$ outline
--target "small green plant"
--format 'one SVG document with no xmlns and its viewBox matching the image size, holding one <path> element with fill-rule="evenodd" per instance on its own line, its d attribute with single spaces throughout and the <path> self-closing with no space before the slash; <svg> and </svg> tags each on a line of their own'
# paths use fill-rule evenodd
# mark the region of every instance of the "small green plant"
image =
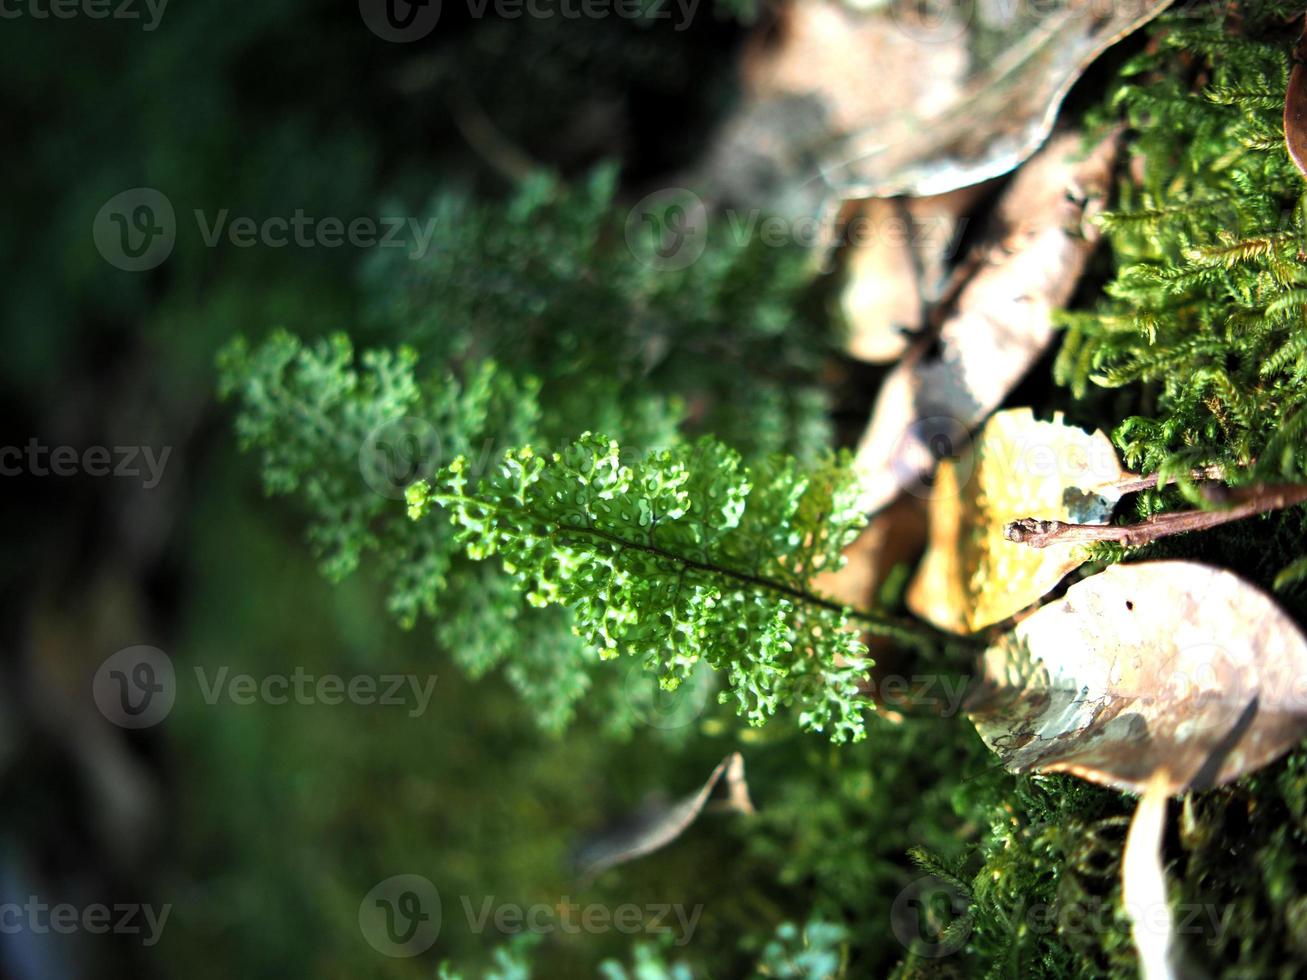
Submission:
<svg viewBox="0 0 1307 980">
<path fill-rule="evenodd" d="M 366 352 L 357 357 L 348 339 L 340 334 L 307 346 L 289 334 L 277 333 L 255 351 L 241 340 L 227 347 L 220 360 L 223 396 L 242 400 L 236 428 L 243 446 L 262 452 L 264 486 L 271 495 L 295 494 L 310 517 L 309 540 L 325 575 L 336 582 L 355 571 L 365 555 L 371 555 L 389 584 L 388 609 L 410 629 L 424 615 L 432 620 L 438 641 L 473 677 L 485 673 L 514 653 L 507 676 L 547 729 L 558 730 L 571 719 L 575 703 L 589 688 L 586 663 L 594 659 L 556 610 L 525 615 L 508 579 L 492 567 L 461 560 L 451 527 L 434 521 L 416 527 L 403 519 L 402 486 L 389 482 L 403 473 L 380 469 L 380 492 L 365 479 L 373 451 L 401 448 L 374 445 L 380 440 L 410 436 L 418 442 L 401 464 L 434 465 L 439 453 L 482 455 L 488 446 L 525 442 L 534 435 L 538 412 L 533 381 L 519 382 L 487 360 L 462 380 L 450 372 L 419 378 L 416 353 L 410 349 Z M 405 433 L 406 419 L 417 427 Z"/>
<path fill-rule="evenodd" d="M 268 492 L 298 495 L 311 514 L 310 540 L 328 576 L 341 579 L 372 552 L 390 583 L 388 606 L 405 626 L 430 617 L 440 642 L 475 676 L 501 663 L 543 725 L 558 731 L 596 686 L 595 661 L 627 652 L 672 690 L 702 661 L 719 671 L 738 710 L 756 725 L 783 706 L 794 706 L 805 725 L 842 742 L 864 732 L 859 680 L 869 665 L 855 626 L 920 644 L 936 642 L 932 631 L 846 608 L 811 591 L 815 573 L 838 566 L 841 550 L 860 525 L 847 468 L 828 454 L 825 412 L 815 375 L 829 343 L 800 301 L 813 276 L 805 255 L 715 235 L 700 260 L 680 270 L 645 263 L 627 236 L 654 234 L 614 206 L 615 172 L 606 168 L 572 190 L 545 176 L 530 179 L 506 205 L 477 205 L 458 195 L 443 195 L 433 207 L 440 238 L 423 260 L 379 254 L 367 271 L 373 298 L 364 335 L 405 335 L 405 347 L 356 354 L 344 335 L 309 345 L 279 332 L 258 348 L 236 341 L 220 357 L 223 395 L 239 398 L 238 432 L 244 446 L 261 450 Z M 411 442 L 406 477 L 379 491 L 366 470 L 382 442 Z M 439 503 L 454 519 L 406 523 L 393 498 L 408 482 L 412 514 Z M 631 705 L 588 697 L 614 731 L 630 726 Z M 713 439 L 686 442 L 684 430 L 710 430 L 735 448 Z M 575 435 L 604 426 L 611 439 Z M 441 373 L 420 373 L 427 362 L 442 365 Z M 637 460 L 625 465 L 618 444 Z"/>
<path fill-rule="evenodd" d="M 365 553 L 374 553 L 391 583 L 388 607 L 408 627 L 424 615 L 435 621 L 438 639 L 474 675 L 507 661 L 510 678 L 548 727 L 561 728 L 589 684 L 593 661 L 627 652 L 673 690 L 703 661 L 723 675 L 739 711 L 757 725 L 782 706 L 797 706 L 803 724 L 840 741 L 864 734 L 858 681 L 869 665 L 854 625 L 911 643 L 932 643 L 933 632 L 872 613 L 856 613 L 811 591 L 814 575 L 842 563 L 841 551 L 862 525 L 850 468 L 833 457 L 812 468 L 775 455 L 750 468 L 738 453 L 707 437 L 647 454 L 628 467 L 616 441 L 589 434 L 553 453 L 538 454 L 529 447 L 539 414 L 534 383 L 517 384 L 492 362 L 484 362 L 464 381 L 450 373 L 419 381 L 413 350 L 366 352 L 357 359 L 343 335 L 306 347 L 287 334 L 277 334 L 255 353 L 239 341 L 222 355 L 223 393 L 243 398 L 237 429 L 245 446 L 261 448 L 268 492 L 300 495 L 313 517 L 309 537 L 326 574 L 336 580 L 354 571 Z M 420 519 L 433 503 L 448 509 L 452 520 L 403 521 L 400 493 L 367 485 L 368 448 L 378 433 L 407 422 L 428 452 L 455 455 L 431 480 L 412 482 L 406 492 L 409 516 Z M 469 487 L 469 463 L 503 440 L 512 446 L 484 478 Z"/>
<path fill-rule="evenodd" d="M 842 564 L 841 552 L 863 524 L 851 470 L 836 459 L 809 471 L 780 456 L 750 470 L 736 452 L 707 437 L 624 464 L 617 441 L 588 434 L 559 451 L 543 457 L 526 447 L 508 452 L 497 472 L 469 488 L 465 460 L 457 459 L 430 483 L 413 483 L 408 491 L 410 517 L 422 518 L 433 503 L 449 510 L 464 549 L 476 560 L 497 557 L 533 606 L 564 606 L 572 612 L 572 629 L 603 656 L 633 655 L 673 690 L 703 660 L 725 676 L 739 711 L 757 725 L 783 705 L 799 705 L 801 723 L 841 741 L 864 734 L 858 681 L 867 669 L 866 648 L 851 628 L 851 610 L 811 591 L 815 574 Z M 916 643 L 922 631 L 866 612 L 858 620 L 868 630 Z"/>
</svg>

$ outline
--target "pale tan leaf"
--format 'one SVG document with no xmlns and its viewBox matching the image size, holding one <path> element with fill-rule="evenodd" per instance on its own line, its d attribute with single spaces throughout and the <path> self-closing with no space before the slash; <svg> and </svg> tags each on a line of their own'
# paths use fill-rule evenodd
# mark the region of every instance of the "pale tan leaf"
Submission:
<svg viewBox="0 0 1307 980">
<path fill-rule="evenodd" d="M 839 218 L 846 276 L 839 301 L 848 332 L 845 348 L 852 357 L 871 363 L 890 363 L 903 355 L 914 339 L 926 326 L 925 310 L 938 299 L 945 283 L 947 263 L 952 260 L 969 221 L 968 214 L 988 187 L 983 184 L 932 197 L 888 200 L 875 199 L 853 203 Z"/>
<path fill-rule="evenodd" d="M 872 518 L 854 541 L 844 549 L 845 564 L 837 570 L 820 571 L 814 578 L 813 587 L 818 594 L 835 599 L 853 608 L 874 608 L 880 605 L 878 593 L 888 574 L 897 565 L 914 563 L 920 555 L 927 537 L 926 508 L 922 500 L 904 495 Z"/>
<path fill-rule="evenodd" d="M 840 298 L 841 311 L 848 329 L 845 349 L 850 356 L 871 363 L 889 363 L 902 356 L 924 324 L 924 304 L 913 251 L 905 235 L 877 234 L 849 248 L 845 256 L 846 277 Z M 869 201 L 850 218 L 851 222 L 865 222 L 869 228 L 890 229 L 903 220 L 898 204 L 892 200 Z"/>
<path fill-rule="evenodd" d="M 1307 175 L 1307 66 L 1307 28 L 1294 49 L 1293 66 L 1287 86 L 1283 122 L 1287 149 L 1291 158 L 1300 171 Z"/>
<path fill-rule="evenodd" d="M 1027 617 L 985 652 L 982 683 L 968 713 L 982 737 L 1011 772 L 1066 772 L 1119 789 L 1142 792 L 1160 769 L 1168 772 L 1173 791 L 1219 785 L 1272 761 L 1307 734 L 1307 641 L 1293 621 L 1266 594 L 1227 571 L 1193 562 L 1160 561 L 1115 566 L 1070 587 L 1066 594 Z"/>
<path fill-rule="evenodd" d="M 1100 432 L 1089 433 L 1063 422 L 1060 415 L 1049 421 L 1036 420 L 1029 407 L 999 412 L 991 417 L 959 460 L 940 463 L 930 504 L 930 543 L 908 594 L 908 605 L 916 614 L 942 628 L 966 634 L 1004 620 L 1043 597 L 1083 561 L 1081 545 L 1053 545 L 1040 551 L 1007 540 L 1004 525 L 1029 514 L 1047 514 L 1056 519 L 1086 524 L 1106 524 L 1121 495 L 1118 486 L 1126 475 L 1108 437 Z"/>
<path fill-rule="evenodd" d="M 845 159 L 828 161 L 823 177 L 844 198 L 937 194 L 1005 174 L 1031 156 L 1051 133 L 1062 101 L 1079 76 L 1103 51 L 1143 26 L 1170 5 L 1171 0 L 1132 0 L 1104 5 L 1096 0 L 1060 0 L 1039 5 L 947 2 L 933 6 L 916 0 L 891 0 L 890 15 L 902 29 L 927 45 L 947 44 L 955 35 L 966 39 L 967 62 L 957 99 L 936 113 L 922 108 L 900 114 L 891 126 L 877 126 L 850 135 L 839 144 Z M 920 11 L 931 10 L 923 22 Z"/>
</svg>

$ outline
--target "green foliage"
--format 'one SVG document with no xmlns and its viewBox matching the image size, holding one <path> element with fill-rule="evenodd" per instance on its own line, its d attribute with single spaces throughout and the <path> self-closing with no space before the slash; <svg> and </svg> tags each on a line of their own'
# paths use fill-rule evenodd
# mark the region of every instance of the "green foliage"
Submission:
<svg viewBox="0 0 1307 980">
<path fill-rule="evenodd" d="M 355 352 L 342 334 L 308 346 L 280 332 L 254 351 L 241 339 L 230 344 L 220 357 L 221 394 L 241 399 L 237 430 L 243 447 L 261 451 L 265 489 L 271 494 L 295 494 L 310 516 L 309 539 L 325 574 L 336 582 L 354 571 L 365 554 L 372 554 L 389 584 L 388 608 L 406 628 L 425 615 L 432 620 L 438 641 L 475 677 L 513 655 L 507 676 L 547 729 L 558 730 L 571 719 L 575 703 L 591 687 L 585 665 L 595 659 L 571 634 L 559 611 L 524 611 L 507 579 L 494 567 L 473 565 L 460 557 L 451 528 L 436 521 L 416 527 L 403 520 L 401 497 L 407 478 L 434 470 L 442 456 L 485 454 L 488 447 L 525 442 L 536 429 L 535 383 L 519 383 L 487 361 L 463 380 L 450 373 L 419 379 L 413 350 Z"/>
<path fill-rule="evenodd" d="M 1307 238 L 1307 186 L 1286 153 L 1280 119 L 1295 28 L 1287 26 L 1291 4 L 1248 5 L 1238 18 L 1174 18 L 1163 23 L 1156 45 L 1124 68 L 1125 83 L 1114 100 L 1130 128 L 1128 144 L 1141 180 L 1124 182 L 1116 211 L 1104 218 L 1118 270 L 1097 310 L 1067 316 L 1068 332 L 1055 373 L 1079 395 L 1089 382 L 1110 387 L 1145 384 L 1138 414 L 1124 420 L 1114 434 L 1130 465 L 1147 472 L 1187 473 L 1192 466 L 1221 465 L 1235 482 L 1307 479 L 1307 267 L 1302 260 Z"/>
<path fill-rule="evenodd" d="M 538 933 L 524 932 L 514 937 L 512 941 L 494 951 L 492 967 L 481 974 L 481 980 L 531 980 L 530 950 L 538 943 L 541 937 Z M 438 980 L 463 980 L 463 974 L 448 963 L 441 963 L 437 975 Z"/>
<path fill-rule="evenodd" d="M 979 850 L 982 865 L 971 880 L 972 924 L 968 952 L 988 965 L 987 976 L 1096 976 L 1110 967 L 1129 976 L 1137 972 L 1133 948 L 1120 904 L 1120 853 L 1132 805 L 1120 795 L 1068 777 L 1025 777 L 1015 780 L 1013 793 L 990 797 L 985 818 L 988 830 Z"/>
<path fill-rule="evenodd" d="M 729 241 L 715 228 L 703 257 L 685 270 L 653 269 L 631 254 L 611 171 L 575 187 L 538 176 L 505 205 L 447 193 L 437 200 L 438 248 L 418 260 L 378 251 L 368 269 L 367 339 L 383 349 L 402 337 L 413 348 L 358 357 L 338 340 L 308 347 L 281 336 L 255 352 L 235 346 L 224 361 L 225 389 L 240 399 L 242 440 L 263 452 L 270 490 L 297 495 L 314 516 L 313 543 L 330 574 L 344 575 L 369 554 L 392 580 L 390 606 L 405 622 L 432 615 L 440 642 L 474 674 L 502 662 L 533 714 L 556 726 L 605 686 L 599 658 L 624 654 L 672 686 L 703 660 L 724 672 L 738 708 L 755 723 L 788 703 L 836 738 L 861 735 L 858 648 L 841 630 L 847 615 L 811 594 L 810 570 L 839 550 L 839 469 L 770 458 L 776 448 L 812 454 L 827 442 L 814 373 L 828 340 L 805 314 L 807 279 L 798 257 Z M 862 743 L 837 747 L 786 733 L 784 721 L 753 733 L 715 724 L 716 735 L 747 741 L 761 811 L 742 832 L 741 863 L 767 870 L 769 885 L 740 895 L 741 919 L 764 924 L 744 940 L 758 975 L 883 975 L 899 960 L 898 976 L 1135 976 L 1136 964 L 1119 907 L 1119 851 L 1131 800 L 1069 778 L 1015 778 L 1001 772 L 961 719 L 872 727 Z M 1211 462 L 1237 468 L 1240 481 L 1303 479 L 1304 381 L 1303 183 L 1284 156 L 1277 122 L 1295 11 L 1278 2 L 1218 21 L 1166 20 L 1111 111 L 1125 111 L 1143 180 L 1125 183 L 1107 228 L 1118 270 L 1100 307 L 1072 316 L 1056 371 L 1079 398 L 1093 385 L 1112 386 L 1133 416 L 1115 431 L 1132 467 L 1173 471 Z M 1214 903 L 1226 923 L 1219 933 L 1187 937 L 1202 963 L 1221 975 L 1292 975 L 1307 959 L 1307 899 L 1299 889 L 1307 843 L 1307 771 L 1300 753 L 1234 786 L 1186 799 L 1166 853 L 1177 900 Z M 398 501 L 370 492 L 359 468 L 360 447 L 397 414 L 426 421 L 438 434 L 441 458 L 466 457 L 411 493 L 416 512 L 438 503 L 455 519 L 404 521 Z M 1257 560 L 1254 579 L 1265 584 L 1302 552 L 1301 514 L 1288 514 L 1156 544 L 1155 553 Z M 947 924 L 961 947 L 940 959 L 897 944 L 890 931 L 893 898 L 924 871 L 966 898 L 967 914 Z M 674 962 L 660 947 L 637 946 L 632 965 L 604 964 L 607 977 L 657 980 L 699 975 L 697 949 Z M 526 955 L 513 946 L 493 954 L 503 975 L 526 976 Z M 682 431 L 710 430 L 743 450 L 743 460 L 716 442 L 680 443 Z M 1145 513 L 1182 504 L 1178 491 L 1143 495 Z M 589 428 L 643 451 L 628 459 L 604 437 L 571 438 Z M 417 779 L 408 755 L 393 763 L 395 778 Z M 809 929 L 771 926 L 812 910 Z M 1097 560 L 1120 560 L 1123 548 L 1101 546 Z M 1300 559 L 1283 572 L 1282 585 L 1307 570 Z"/>
<path fill-rule="evenodd" d="M 600 965 L 599 975 L 605 980 L 693 980 L 693 971 L 684 963 L 669 963 L 660 949 L 650 943 L 637 943 L 632 950 L 633 962 L 629 969 L 616 960 L 608 960 Z"/>
<path fill-rule="evenodd" d="M 355 365 L 349 342 L 339 337 L 308 348 L 280 333 L 253 351 L 238 341 L 221 356 L 222 390 L 242 403 L 237 426 L 244 446 L 262 450 L 268 492 L 298 496 L 312 517 L 310 539 L 327 575 L 339 580 L 371 552 L 390 584 L 389 607 L 407 627 L 423 615 L 435 620 L 437 639 L 474 676 L 501 664 L 546 728 L 557 731 L 571 718 L 574 705 L 596 687 L 587 667 L 597 655 L 576 638 L 564 610 L 526 610 L 498 563 L 472 564 L 457 556 L 450 529 L 437 522 L 406 528 L 387 496 L 369 489 L 369 470 L 394 490 L 457 455 L 480 469 L 509 445 L 559 446 L 582 431 L 602 427 L 627 445 L 653 449 L 677 444 L 681 425 L 727 433 L 751 459 L 785 448 L 814 460 L 829 438 L 824 399 L 814 379 L 829 344 L 817 322 L 799 311 L 813 275 L 803 254 L 729 240 L 720 227 L 699 260 L 680 270 L 645 264 L 636 245 L 654 229 L 636 220 L 628 242 L 625 215 L 615 204 L 616 171 L 605 167 L 575 188 L 542 174 L 527 180 L 510 202 L 489 205 L 455 193 L 442 194 L 432 207 L 436 244 L 425 254 L 377 249 L 366 268 L 370 299 L 362 335 L 386 342 L 403 335 L 405 348 L 365 352 Z M 616 732 L 632 725 L 632 698 L 586 698 Z M 762 689 L 754 702 L 774 706 L 802 686 L 816 687 L 822 675 L 792 676 L 785 694 Z M 759 653 L 774 673 L 789 654 Z M 442 366 L 440 374 L 419 375 L 418 363 Z M 773 623 L 762 636 L 781 636 L 786 628 Z"/>
<path fill-rule="evenodd" d="M 766 944 L 753 969 L 754 976 L 784 980 L 834 980 L 841 972 L 841 948 L 847 937 L 844 927 L 814 919 L 801 929 L 791 922 L 782 923 Z M 686 962 L 669 962 L 664 949 L 652 943 L 642 942 L 634 944 L 629 968 L 614 958 L 600 964 L 598 975 L 602 980 L 694 980 L 696 973 Z M 532 973 L 528 952 L 541 937 L 525 932 L 507 946 L 494 950 L 494 970 L 483 974 L 484 980 L 530 980 Z M 439 980 L 463 980 L 463 974 L 443 963 L 438 974 Z"/>
<path fill-rule="evenodd" d="M 867 739 L 856 745 L 832 746 L 764 730 L 767 742 L 749 755 L 751 778 L 767 783 L 769 775 L 776 782 L 751 827 L 744 849 L 750 859 L 762 862 L 781 887 L 798 895 L 813 917 L 841 925 L 846 933 L 847 976 L 885 976 L 908 951 L 891 930 L 896 896 L 922 875 L 908 861 L 909 850 L 923 847 L 951 862 L 969 857 L 976 842 L 975 814 L 989 802 L 995 782 L 1006 789 L 1011 778 L 1000 771 L 991 775 L 992 757 L 964 716 L 908 719 L 898 725 L 881 723 L 869 726 Z M 924 697 L 942 697 L 942 691 L 924 686 L 939 678 L 918 678 Z M 973 798 L 982 787 L 988 793 L 978 805 Z"/>
<path fill-rule="evenodd" d="M 803 929 L 790 922 L 783 923 L 777 928 L 774 938 L 767 943 L 757 967 L 758 976 L 780 980 L 830 980 L 842 974 L 843 948 L 848 938 L 847 930 L 843 926 L 813 918 Z"/>
<path fill-rule="evenodd" d="M 858 680 L 867 669 L 866 648 L 849 628 L 849 611 L 810 592 L 812 579 L 820 570 L 840 567 L 842 550 L 862 525 L 851 469 L 833 459 L 809 471 L 787 458 L 775 457 L 750 470 L 736 452 L 709 438 L 645 456 L 626 466 L 616 440 L 588 434 L 560 451 L 544 457 L 527 447 L 506 453 L 499 469 L 469 489 L 466 460 L 457 459 L 430 482 L 413 483 L 408 492 L 410 516 L 421 519 L 433 502 L 448 509 L 469 557 L 480 560 L 498 556 L 532 605 L 568 607 L 576 633 L 608 659 L 623 654 L 636 658 L 674 690 L 702 660 L 724 675 L 739 712 L 757 726 L 781 706 L 798 705 L 802 724 L 840 741 L 864 735 Z"/>
<path fill-rule="evenodd" d="M 803 301 L 814 279 L 808 256 L 802 248 L 769 248 L 754 236 L 738 240 L 725 222 L 710 222 L 703 254 L 684 268 L 662 267 L 643 247 L 659 229 L 617 203 L 616 170 L 606 166 L 573 187 L 541 173 L 525 181 L 508 203 L 479 203 L 456 192 L 439 195 L 429 213 L 438 231 L 433 249 L 416 260 L 400 250 L 377 250 L 366 269 L 372 299 L 364 328 L 387 338 L 400 336 L 432 364 L 492 358 L 514 373 L 541 378 L 542 434 L 550 443 L 573 438 L 581 431 L 604 431 L 642 448 L 663 446 L 687 412 L 691 429 L 712 433 L 751 457 L 781 450 L 813 458 L 830 440 L 825 397 L 817 382 L 818 371 L 834 344 L 825 320 L 806 311 Z"/>
</svg>

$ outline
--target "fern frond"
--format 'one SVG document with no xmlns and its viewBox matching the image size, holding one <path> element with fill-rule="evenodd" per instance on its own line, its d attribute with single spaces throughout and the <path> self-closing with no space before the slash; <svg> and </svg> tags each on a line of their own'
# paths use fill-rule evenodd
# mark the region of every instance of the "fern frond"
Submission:
<svg viewBox="0 0 1307 980">
<path fill-rule="evenodd" d="M 567 607 L 578 634 L 604 657 L 635 657 L 673 689 L 702 660 L 725 675 L 730 697 L 750 723 L 758 725 L 784 705 L 798 706 L 802 724 L 840 741 L 864 735 L 859 679 L 868 667 L 867 651 L 851 627 L 850 610 L 811 591 L 817 570 L 836 567 L 862 521 L 850 469 L 833 461 L 808 471 L 781 457 L 749 469 L 735 452 L 710 439 L 647 455 L 627 466 L 615 441 L 589 433 L 557 453 L 539 456 L 527 447 L 508 452 L 497 471 L 470 487 L 465 463 L 457 460 L 430 481 L 409 488 L 410 516 L 420 520 L 435 504 L 448 510 L 463 549 L 475 560 L 497 557 L 532 605 Z M 888 619 L 870 618 L 870 629 L 915 642 L 918 635 Z"/>
</svg>

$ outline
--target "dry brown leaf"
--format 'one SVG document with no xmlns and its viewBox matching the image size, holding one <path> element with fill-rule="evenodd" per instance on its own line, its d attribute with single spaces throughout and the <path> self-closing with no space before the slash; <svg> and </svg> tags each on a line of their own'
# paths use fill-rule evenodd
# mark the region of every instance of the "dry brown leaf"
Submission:
<svg viewBox="0 0 1307 980">
<path fill-rule="evenodd" d="M 1307 640 L 1294 622 L 1264 593 L 1227 571 L 1193 562 L 1164 561 L 1116 566 L 1072 586 L 1063 597 L 1031 614 L 985 653 L 982 684 L 968 712 L 980 735 L 1011 772 L 1067 772 L 1096 783 L 1142 794 L 1122 855 L 1123 901 L 1145 980 L 1165 980 L 1194 973 L 1181 964 L 1167 892 L 1162 853 L 1167 798 L 1182 791 L 1221 785 L 1271 762 L 1307 735 Z"/>
<path fill-rule="evenodd" d="M 1007 173 L 1028 158 L 1049 136 L 1064 97 L 1081 74 L 1102 52 L 1150 21 L 1169 5 L 1171 0 L 1134 0 L 1106 5 L 1094 0 L 1071 0 L 1041 4 L 944 3 L 943 16 L 928 24 L 921 23 L 919 0 L 895 0 L 890 6 L 893 20 L 926 45 L 947 43 L 952 35 L 965 36 L 968 58 L 960 96 L 939 113 L 902 114 L 892 127 L 878 126 L 851 136 L 840 145 L 846 161 L 828 164 L 824 179 L 845 198 L 938 194 Z"/>
<path fill-rule="evenodd" d="M 850 198 L 936 195 L 1006 174 L 1033 154 L 1050 134 L 1061 102 L 1077 78 L 1100 53 L 1162 11 L 1170 0 L 1137 0 L 1105 6 L 1093 0 L 1053 0 L 1039 4 L 950 3 L 927 5 L 917 0 L 894 0 L 879 4 L 840 3 L 836 0 L 793 0 L 783 8 L 775 28 L 757 36 L 744 61 L 741 106 L 720 132 L 705 168 L 705 180 L 728 204 L 768 208 L 771 213 L 793 218 L 810 216 Z"/>
<path fill-rule="evenodd" d="M 998 204 L 998 230 L 961 274 L 967 276 L 942 319 L 937 339 L 925 337 L 887 377 L 880 390 L 869 427 L 858 446 L 855 462 L 864 487 L 862 506 L 869 513 L 878 510 L 904 490 L 928 498 L 932 492 L 928 484 L 937 460 L 963 451 L 970 431 L 997 408 L 1053 340 L 1052 312 L 1068 302 L 1100 235 L 1091 218 L 1102 209 L 1119 145 L 1117 135 L 1104 140 L 1087 158 L 1082 155 L 1080 137 L 1070 133 L 1057 136 L 1016 175 Z"/>
<path fill-rule="evenodd" d="M 985 653 L 982 685 L 968 713 L 984 740 L 1012 772 L 1068 772 L 1094 782 L 1141 794 L 1158 771 L 1167 771 L 1171 792 L 1224 784 L 1273 760 L 1307 734 L 1307 638 L 1270 597 L 1228 571 L 1192 562 L 1161 561 L 1115 566 L 1071 586 L 1066 595 L 1031 614 Z"/>
<path fill-rule="evenodd" d="M 880 605 L 878 593 L 888 574 L 897 565 L 915 562 L 925 544 L 927 532 L 925 503 L 921 500 L 905 495 L 875 516 L 852 543 L 844 549 L 845 565 L 838 570 L 820 572 L 814 577 L 813 588 L 816 593 L 836 600 L 852 608 L 875 608 Z"/>
<path fill-rule="evenodd" d="M 725 786 L 724 806 L 728 809 L 743 813 L 754 813 L 744 774 L 744 761 L 740 752 L 733 752 L 720 763 L 698 791 L 670 805 L 654 804 L 643 807 L 616 827 L 592 837 L 581 846 L 576 862 L 583 878 L 590 879 L 608 869 L 646 855 L 669 844 L 680 836 L 701 813 L 719 782 Z"/>
<path fill-rule="evenodd" d="M 960 460 L 940 463 L 930 504 L 930 543 L 907 597 L 912 612 L 942 628 L 965 634 L 1004 620 L 1042 598 L 1084 560 L 1080 545 L 1055 545 L 1039 551 L 1012 542 L 1005 537 L 1005 524 L 1033 512 L 1083 524 L 1106 524 L 1121 495 L 1118 486 L 1126 475 L 1108 437 L 1100 432 L 1088 433 L 1055 417 L 1052 421 L 1037 421 L 1029 407 L 1000 412 L 991 417 Z"/>
<path fill-rule="evenodd" d="M 844 348 L 851 357 L 871 363 L 889 363 L 901 357 L 924 324 L 924 304 L 913 251 L 908 242 L 895 236 L 881 235 L 849 248 L 846 259 L 846 280 L 840 298 L 841 312 L 849 330 Z M 872 227 L 886 227 L 901 220 L 899 203 L 887 200 L 868 201 L 851 219 L 866 222 Z"/>
</svg>

